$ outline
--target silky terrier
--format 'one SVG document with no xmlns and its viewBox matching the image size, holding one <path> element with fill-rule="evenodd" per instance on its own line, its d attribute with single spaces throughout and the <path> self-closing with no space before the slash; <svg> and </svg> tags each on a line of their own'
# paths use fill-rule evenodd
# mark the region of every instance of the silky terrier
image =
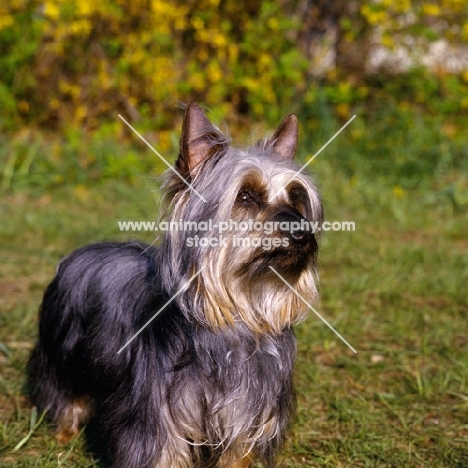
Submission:
<svg viewBox="0 0 468 468">
<path fill-rule="evenodd" d="M 273 135 L 244 150 L 231 147 L 229 138 L 213 125 L 198 105 L 192 102 L 185 110 L 178 159 L 173 169 L 166 174 L 164 186 L 165 214 L 169 229 L 165 230 L 158 247 L 135 242 L 93 244 L 76 250 L 58 264 L 56 276 L 46 290 L 40 310 L 39 340 L 29 360 L 29 386 L 34 404 L 58 426 L 58 440 L 67 442 L 85 422 L 104 465 L 119 468 L 246 468 L 256 466 L 274 467 L 294 408 L 293 377 L 296 343 L 292 326 L 305 318 L 309 306 L 305 305 L 316 297 L 317 234 L 308 226 L 322 221 L 322 207 L 316 184 L 293 163 L 299 129 L 295 115 L 286 116 Z"/>
</svg>

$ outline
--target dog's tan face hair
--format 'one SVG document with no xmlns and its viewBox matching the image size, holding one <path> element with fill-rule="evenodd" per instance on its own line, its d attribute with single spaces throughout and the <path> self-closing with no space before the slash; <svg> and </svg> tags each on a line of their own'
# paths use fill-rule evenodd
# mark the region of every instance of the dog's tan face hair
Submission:
<svg viewBox="0 0 468 468">
<path fill-rule="evenodd" d="M 171 210 L 170 221 L 211 221 L 214 228 L 210 231 L 173 232 L 165 238 L 165 246 L 172 259 L 173 270 L 166 276 L 174 283 L 166 285 L 175 291 L 204 266 L 202 271 L 196 279 L 197 289 L 204 294 L 181 294 L 179 305 L 198 322 L 214 329 L 243 324 L 258 333 L 279 333 L 285 328 L 305 318 L 308 306 L 269 268 L 274 268 L 305 300 L 314 301 L 316 294 L 315 263 L 318 245 L 316 235 L 308 231 L 292 233 L 278 227 L 281 222 L 321 222 L 322 210 L 319 194 L 311 179 L 298 172 L 299 167 L 293 162 L 298 140 L 298 124 L 296 116 L 290 115 L 284 119 L 271 138 L 265 138 L 252 147 L 243 150 L 230 147 L 229 139 L 212 124 L 198 105 L 192 104 L 186 108 L 180 144 L 180 153 L 175 168 L 191 187 L 170 171 L 167 176 L 166 194 Z M 189 239 L 195 237 L 224 240 L 221 245 L 202 247 L 188 247 Z M 239 223 L 239 229 L 222 230 L 219 225 L 232 221 Z M 250 229 L 253 223 L 277 227 L 274 231 Z M 250 228 L 240 223 L 251 220 Z"/>
</svg>

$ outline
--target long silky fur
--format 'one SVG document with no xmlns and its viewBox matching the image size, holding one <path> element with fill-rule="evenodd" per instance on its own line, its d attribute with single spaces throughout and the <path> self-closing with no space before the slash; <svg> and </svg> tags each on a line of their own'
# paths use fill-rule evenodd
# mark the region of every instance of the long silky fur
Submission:
<svg viewBox="0 0 468 468">
<path fill-rule="evenodd" d="M 223 454 L 235 449 L 241 457 L 251 450 L 267 466 L 274 466 L 274 455 L 283 438 L 286 425 L 293 408 L 292 390 L 292 370 L 295 353 L 295 341 L 291 328 L 276 336 L 258 336 L 241 324 L 216 333 L 190 322 L 173 302 L 121 354 L 116 353 L 170 297 L 161 290 L 159 250 L 140 243 L 98 243 L 79 249 L 61 262 L 56 277 L 46 290 L 40 313 L 40 338 L 29 363 L 29 379 L 35 403 L 48 411 L 54 421 L 59 421 L 61 413 L 79 396 L 89 398 L 95 408 L 95 430 L 105 445 L 102 455 L 115 467 L 215 467 Z"/>
<path fill-rule="evenodd" d="M 269 252 L 250 248 L 187 248 L 187 237 L 198 232 L 167 232 L 158 248 L 138 242 L 94 244 L 78 249 L 60 262 L 55 277 L 45 292 L 40 310 L 39 339 L 29 361 L 28 380 L 33 402 L 42 410 L 46 410 L 64 440 L 84 423 L 89 422 L 87 430 L 92 447 L 107 465 L 117 468 L 249 468 L 257 461 L 269 468 L 273 467 L 294 407 L 292 379 L 296 348 L 292 325 L 305 317 L 306 307 L 269 269 L 269 265 L 276 266 L 304 297 L 313 300 L 316 294 L 315 273 L 317 238 L 311 234 L 288 249 Z M 271 139 L 244 151 L 231 148 L 226 138 L 205 119 L 200 109 L 192 107 L 190 125 L 203 127 L 194 137 L 186 129 L 180 142 L 184 152 L 201 146 L 209 157 L 194 168 L 182 149 L 176 168 L 207 199 L 205 204 L 173 174 L 168 172 L 165 186 L 170 220 L 200 221 L 205 220 L 226 221 L 232 216 L 239 221 L 250 215 L 243 207 L 233 208 L 237 194 L 247 179 L 259 186 L 265 199 L 255 218 L 264 222 L 271 220 L 322 220 L 322 210 L 319 195 L 313 182 L 302 174 L 294 177 L 293 185 L 301 186 L 303 213 L 290 204 L 291 179 L 298 167 L 277 153 Z M 180 289 L 184 289 L 127 347 L 118 352 Z M 203 267 L 203 272 L 188 286 L 189 278 Z M 216 231 L 197 234 L 217 237 Z M 241 233 L 264 237 L 264 233 Z M 281 193 L 273 200 L 273 195 L 278 189 Z M 279 237 L 287 234 L 280 232 L 273 235 Z"/>
</svg>

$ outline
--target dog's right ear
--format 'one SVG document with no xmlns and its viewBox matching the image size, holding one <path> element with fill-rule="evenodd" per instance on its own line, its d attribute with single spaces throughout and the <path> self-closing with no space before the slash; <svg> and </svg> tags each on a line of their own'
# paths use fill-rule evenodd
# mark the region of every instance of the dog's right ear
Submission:
<svg viewBox="0 0 468 468">
<path fill-rule="evenodd" d="M 290 114 L 281 122 L 272 138 L 271 137 L 270 143 L 276 152 L 284 158 L 293 160 L 296 150 L 298 138 L 298 122 L 297 118 L 294 114 Z"/>
<path fill-rule="evenodd" d="M 198 104 L 192 102 L 186 107 L 182 128 L 179 157 L 176 163 L 176 167 L 180 174 L 185 178 L 192 178 L 196 175 L 201 164 L 224 148 L 228 147 L 228 139 L 212 124 Z"/>
</svg>

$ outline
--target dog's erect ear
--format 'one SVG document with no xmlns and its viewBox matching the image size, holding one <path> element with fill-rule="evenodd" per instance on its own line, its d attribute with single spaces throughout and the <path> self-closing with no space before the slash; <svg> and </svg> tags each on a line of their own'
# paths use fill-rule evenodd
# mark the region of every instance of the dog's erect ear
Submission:
<svg viewBox="0 0 468 468">
<path fill-rule="evenodd" d="M 294 114 L 290 114 L 281 122 L 276 131 L 270 140 L 272 148 L 283 157 L 289 159 L 293 159 L 296 151 L 298 136 L 298 122 L 297 118 Z"/>
<path fill-rule="evenodd" d="M 195 175 L 200 164 L 211 157 L 222 148 L 227 146 L 227 138 L 212 124 L 198 104 L 192 102 L 186 107 L 182 128 L 180 143 L 180 152 L 176 165 L 182 176 L 187 177 Z"/>
</svg>

